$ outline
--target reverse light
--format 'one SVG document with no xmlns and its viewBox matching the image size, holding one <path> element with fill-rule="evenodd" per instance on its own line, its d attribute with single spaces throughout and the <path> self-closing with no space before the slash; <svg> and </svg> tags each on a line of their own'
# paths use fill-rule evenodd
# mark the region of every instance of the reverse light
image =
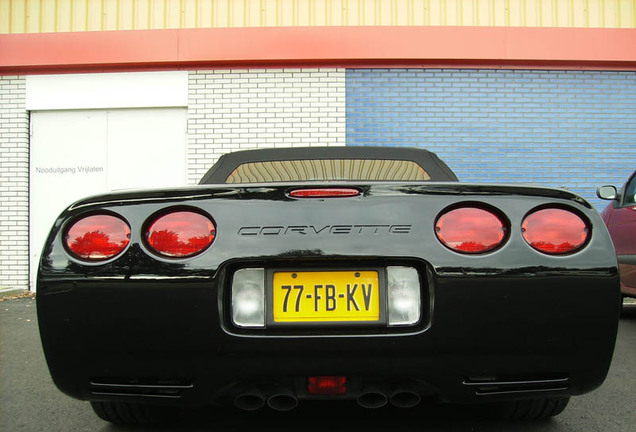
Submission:
<svg viewBox="0 0 636 432">
<path fill-rule="evenodd" d="M 557 208 L 544 208 L 535 211 L 526 216 L 522 223 L 522 234 L 527 243 L 536 250 L 548 254 L 556 255 L 573 253 L 581 249 L 589 240 L 590 230 L 588 223 L 574 212 L 565 209 Z"/>
<path fill-rule="evenodd" d="M 421 307 L 420 291 L 421 292 L 419 275 L 415 268 L 402 266 L 387 266 L 387 273 L 388 314 L 388 322 L 389 326 L 393 326 L 412 325 L 420 321 Z"/>
<path fill-rule="evenodd" d="M 193 256 L 202 252 L 210 246 L 214 240 L 216 234 L 214 222 L 208 217 L 197 212 L 184 210 L 176 211 L 160 216 L 149 225 L 146 231 L 146 240 L 148 245 L 152 250 L 160 255 L 173 258 L 184 258 Z"/>
<path fill-rule="evenodd" d="M 473 254 L 485 253 L 493 250 L 501 246 L 507 235 L 507 225 L 495 212 L 476 207 L 459 207 L 443 213 L 438 219 L 435 225 L 435 232 L 440 242 L 450 249 L 460 253 Z"/>
<path fill-rule="evenodd" d="M 247 268 L 238 270 L 234 273 L 231 290 L 232 294 L 231 304 L 232 320 L 236 326 L 244 328 L 265 328 L 265 273 L 263 268 Z"/>
<path fill-rule="evenodd" d="M 314 376 L 308 378 L 307 385 L 309 394 L 314 395 L 344 395 L 347 391 L 347 380 L 346 376 Z"/>
<path fill-rule="evenodd" d="M 289 192 L 289 196 L 296 198 L 328 198 L 349 197 L 356 196 L 360 195 L 360 190 L 353 188 L 310 188 L 308 189 L 296 189 Z"/>
<path fill-rule="evenodd" d="M 70 254 L 81 260 L 88 261 L 104 261 L 114 257 L 121 253 L 128 245 L 130 241 L 130 228 L 124 220 L 116 216 L 108 214 L 99 214 L 85 217 L 80 219 L 72 224 L 67 230 L 64 239 L 65 245 Z"/>
</svg>

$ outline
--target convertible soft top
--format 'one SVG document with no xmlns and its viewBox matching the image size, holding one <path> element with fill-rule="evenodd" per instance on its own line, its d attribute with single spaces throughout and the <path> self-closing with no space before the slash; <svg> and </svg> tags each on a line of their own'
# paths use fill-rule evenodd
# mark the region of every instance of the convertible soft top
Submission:
<svg viewBox="0 0 636 432">
<path fill-rule="evenodd" d="M 240 151 L 222 155 L 203 177 L 199 184 L 225 184 L 238 167 L 248 164 L 277 161 L 314 160 L 371 160 L 394 161 L 409 161 L 414 162 L 422 168 L 428 175 L 428 181 L 446 182 L 459 180 L 451 169 L 434 153 L 424 149 L 415 148 L 385 147 L 368 147 L 316 147 L 294 148 L 278 148 Z"/>
</svg>

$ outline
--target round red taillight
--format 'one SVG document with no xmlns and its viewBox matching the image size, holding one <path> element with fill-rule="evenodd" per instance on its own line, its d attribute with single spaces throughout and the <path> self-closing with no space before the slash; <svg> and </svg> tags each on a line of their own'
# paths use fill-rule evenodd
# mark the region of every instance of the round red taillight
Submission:
<svg viewBox="0 0 636 432">
<path fill-rule="evenodd" d="M 535 249 L 546 254 L 565 254 L 572 253 L 580 249 L 588 242 L 590 231 L 588 224 L 578 215 L 571 211 L 558 208 L 543 208 L 535 211 L 529 214 L 522 222 L 522 234 L 527 243 Z"/>
<path fill-rule="evenodd" d="M 76 258 L 87 261 L 101 261 L 110 259 L 118 255 L 126 248 L 130 241 L 130 229 L 127 223 L 120 218 L 112 215 L 102 214 L 100 215 L 94 215 L 85 217 L 74 222 L 66 232 L 65 239 L 65 244 L 69 252 Z"/>
<path fill-rule="evenodd" d="M 501 246 L 507 235 L 507 225 L 498 215 L 491 211 L 475 207 L 459 207 L 443 213 L 437 220 L 435 227 L 435 231 L 438 238 L 445 246 L 457 252 L 471 254 L 477 254 L 491 251 Z"/>
<path fill-rule="evenodd" d="M 211 219 L 198 212 L 186 211 L 175 211 L 158 217 L 146 229 L 146 238 L 148 246 L 157 253 L 166 257 L 179 258 L 191 257 L 200 253 L 211 245 L 215 237 L 215 226 Z"/>
</svg>

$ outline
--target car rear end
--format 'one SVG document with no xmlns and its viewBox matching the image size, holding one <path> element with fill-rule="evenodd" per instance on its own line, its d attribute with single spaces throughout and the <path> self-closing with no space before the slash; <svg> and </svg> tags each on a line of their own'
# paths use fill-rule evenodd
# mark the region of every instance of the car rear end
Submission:
<svg viewBox="0 0 636 432">
<path fill-rule="evenodd" d="M 37 304 L 43 345 L 53 380 L 62 391 L 78 399 L 187 406 L 226 404 L 249 410 L 266 405 L 285 411 L 306 400 L 357 400 L 360 405 L 371 408 L 384 405 L 413 406 L 423 398 L 472 403 L 568 396 L 587 392 L 602 384 L 611 362 L 620 308 L 619 278 L 611 241 L 597 212 L 579 196 L 557 189 L 440 183 L 374 182 L 318 182 L 295 185 L 287 183 L 223 185 L 102 195 L 73 204 L 56 222 L 45 248 L 38 278 Z M 80 243 L 103 229 L 110 229 L 127 239 L 91 244 L 102 252 L 88 254 Z M 104 219 L 82 222 L 107 215 L 112 227 L 103 228 Z M 197 225 L 193 233 L 183 227 Z"/>
</svg>

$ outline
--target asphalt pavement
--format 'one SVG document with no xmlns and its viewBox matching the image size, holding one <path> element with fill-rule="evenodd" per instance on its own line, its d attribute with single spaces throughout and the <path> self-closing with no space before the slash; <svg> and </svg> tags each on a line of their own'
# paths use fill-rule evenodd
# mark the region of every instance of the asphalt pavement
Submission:
<svg viewBox="0 0 636 432">
<path fill-rule="evenodd" d="M 35 298 L 23 298 L 0 301 L 0 432 L 61 432 L 72 431 L 125 432 L 154 430 L 169 431 L 272 431 L 281 432 L 292 431 L 315 432 L 363 431 L 367 432 L 382 431 L 452 431 L 587 432 L 636 432 L 636 303 L 624 306 L 614 358 L 607 380 L 600 388 L 591 393 L 573 398 L 564 413 L 552 419 L 531 423 L 495 421 L 485 418 L 474 408 L 442 405 L 421 405 L 417 408 L 408 410 L 389 408 L 366 410 L 353 405 L 334 407 L 330 405 L 302 406 L 286 414 L 263 410 L 255 414 L 232 410 L 199 411 L 179 425 L 161 429 L 125 428 L 106 423 L 94 415 L 88 403 L 74 400 L 58 391 L 50 378 L 40 343 L 37 322 Z"/>
</svg>

